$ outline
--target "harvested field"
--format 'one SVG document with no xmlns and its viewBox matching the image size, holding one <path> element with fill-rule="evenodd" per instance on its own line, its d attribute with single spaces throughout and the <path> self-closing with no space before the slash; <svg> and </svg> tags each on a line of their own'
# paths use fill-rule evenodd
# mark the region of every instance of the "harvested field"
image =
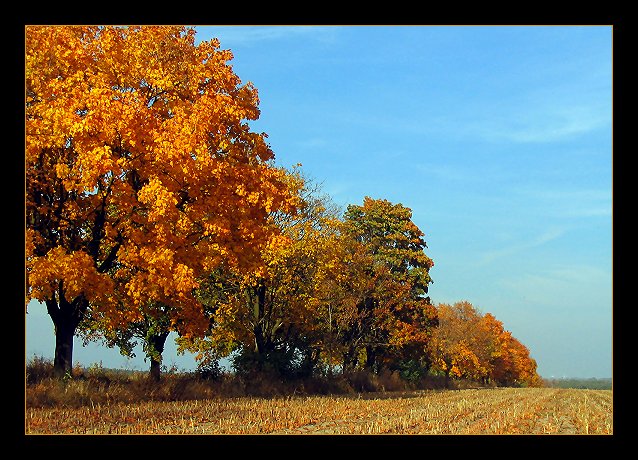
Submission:
<svg viewBox="0 0 638 460">
<path fill-rule="evenodd" d="M 99 405 L 77 408 L 26 408 L 25 434 L 273 434 L 288 435 L 325 434 L 329 435 L 410 434 L 613 434 L 613 403 L 611 390 L 560 389 L 556 388 L 499 388 L 446 391 L 391 392 L 344 396 L 325 396 L 258 398 L 251 397 L 225 398 L 180 402 L 149 402 L 138 404 L 121 404 Z"/>
</svg>

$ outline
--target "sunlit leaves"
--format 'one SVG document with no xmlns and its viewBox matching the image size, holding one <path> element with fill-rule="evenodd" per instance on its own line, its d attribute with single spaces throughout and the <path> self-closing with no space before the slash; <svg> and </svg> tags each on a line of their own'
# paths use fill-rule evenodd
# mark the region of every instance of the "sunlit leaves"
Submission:
<svg viewBox="0 0 638 460">
<path fill-rule="evenodd" d="M 223 269 L 213 271 L 202 283 L 199 293 L 210 314 L 212 327 L 206 340 L 180 341 L 181 346 L 210 355 L 223 356 L 237 349 L 264 356 L 270 353 L 277 353 L 303 346 L 315 346 L 319 339 L 315 324 L 316 314 L 312 300 L 315 293 L 315 275 L 321 266 L 321 252 L 327 238 L 336 231 L 330 226 L 330 220 L 335 218 L 325 199 L 314 194 L 313 184 L 308 182 L 296 171 L 280 170 L 279 177 L 283 186 L 295 192 L 290 202 L 298 212 L 290 212 L 270 206 L 274 204 L 269 196 L 257 189 L 241 184 L 235 190 L 236 195 L 250 203 L 263 201 L 266 209 L 270 209 L 268 224 L 274 231 L 262 247 L 259 259 L 252 269 L 246 271 L 225 264 Z"/>
<path fill-rule="evenodd" d="M 68 301 L 83 295 L 105 318 L 116 307 L 142 311 L 155 301 L 177 306 L 174 313 L 184 334 L 190 334 L 207 321 L 194 293 L 199 277 L 224 263 L 247 272 L 259 265 L 260 253 L 277 229 L 266 222 L 272 212 L 294 210 L 295 200 L 283 181 L 283 174 L 268 162 L 274 157 L 263 133 L 253 133 L 246 121 L 259 118 L 257 90 L 249 83 L 244 85 L 228 63 L 233 56 L 215 40 L 195 45 L 193 29 L 172 26 L 104 27 L 30 26 L 26 28 L 25 157 L 26 175 L 28 299 L 65 296 Z M 140 314 L 122 315 L 136 319 Z"/>
<path fill-rule="evenodd" d="M 431 282 L 429 271 L 434 262 L 423 252 L 426 247 L 423 232 L 413 223 L 411 210 L 400 204 L 393 204 L 386 200 L 376 200 L 366 197 L 362 206 L 350 205 L 345 213 L 342 228 L 343 240 L 346 256 L 340 256 L 341 260 L 347 261 L 345 265 L 335 262 L 334 265 L 341 274 L 334 277 L 344 283 L 337 289 L 343 289 L 345 302 L 344 306 L 349 305 L 350 325 L 344 329 L 343 341 L 348 342 L 349 355 L 355 356 L 353 346 L 365 347 L 367 367 L 379 367 L 400 356 L 405 357 L 404 348 L 412 348 L 424 353 L 431 327 L 437 322 L 429 310 L 429 300 L 425 295 Z M 350 279 L 343 277 L 349 274 Z"/>
<path fill-rule="evenodd" d="M 146 318 L 161 319 L 188 340 L 194 349 L 228 353 L 237 348 L 298 349 L 328 362 L 381 367 L 398 359 L 425 357 L 430 341 L 436 367 L 453 375 L 530 382 L 535 378 L 535 364 L 524 347 L 492 317 L 464 316 L 465 338 L 456 338 L 445 318 L 432 339 L 438 313 L 427 296 L 433 262 L 426 254 L 425 234 L 412 222 L 412 211 L 403 205 L 366 197 L 361 205 L 350 205 L 343 216 L 331 209 L 330 201 L 314 195 L 301 175 L 275 167 L 266 134 L 252 131 L 248 122 L 260 117 L 258 91 L 250 82 L 243 83 L 231 68 L 232 53 L 213 40 L 195 45 L 194 29 L 174 26 L 90 27 L 28 26 L 25 35 L 25 176 L 27 298 L 53 303 L 81 299 L 92 328 L 113 331 Z"/>
<path fill-rule="evenodd" d="M 86 252 L 80 250 L 70 253 L 59 246 L 49 251 L 46 256 L 35 259 L 28 274 L 28 281 L 32 288 L 31 297 L 38 300 L 43 301 L 57 294 L 73 299 L 84 292 L 90 300 L 108 301 L 107 294 L 112 288 L 113 283 L 108 276 L 98 273 L 93 260 Z"/>
<path fill-rule="evenodd" d="M 450 376 L 479 380 L 490 380 L 502 385 L 511 385 L 515 384 L 533 386 L 539 385 L 540 379 L 536 372 L 536 363 L 529 355 L 529 350 L 504 329 L 502 323 L 489 313 L 483 315 L 470 302 L 463 301 L 452 304 L 438 304 L 439 327 L 435 330 L 429 347 L 434 369 L 441 371 Z"/>
</svg>

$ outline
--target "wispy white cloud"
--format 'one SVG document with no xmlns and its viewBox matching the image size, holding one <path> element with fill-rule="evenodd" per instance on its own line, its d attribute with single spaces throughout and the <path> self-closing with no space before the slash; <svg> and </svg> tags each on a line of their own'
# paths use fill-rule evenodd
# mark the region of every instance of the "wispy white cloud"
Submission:
<svg viewBox="0 0 638 460">
<path fill-rule="evenodd" d="M 612 307 L 612 275 L 609 270 L 589 265 L 572 264 L 549 267 L 541 273 L 531 273 L 519 274 L 498 280 L 499 285 L 511 299 L 524 299 L 527 303 L 536 305 L 537 307 L 552 306 L 562 309 L 579 309 L 580 313 L 610 314 Z"/>
<path fill-rule="evenodd" d="M 543 143 L 567 140 L 610 125 L 610 112 L 596 110 L 592 107 L 583 107 L 585 106 L 550 109 L 533 109 L 527 108 L 519 112 L 512 111 L 507 117 L 495 116 L 482 121 L 468 124 L 468 131 L 489 141 L 496 142 L 531 143 Z"/>
<path fill-rule="evenodd" d="M 334 40 L 336 30 L 332 27 L 306 26 L 299 25 L 287 26 L 252 26 L 244 25 L 222 26 L 212 26 L 198 26 L 199 34 L 204 39 L 215 37 L 219 39 L 222 48 L 230 47 L 240 45 L 249 45 L 252 43 L 263 41 L 273 41 L 283 39 L 307 37 L 323 41 L 330 41 Z"/>
<path fill-rule="evenodd" d="M 530 240 L 517 242 L 508 246 L 489 251 L 485 253 L 478 259 L 477 264 L 480 266 L 492 263 L 493 262 L 498 259 L 515 255 L 533 248 L 539 247 L 559 238 L 565 234 L 567 230 L 565 228 L 555 227 L 547 230 L 534 238 Z"/>
<path fill-rule="evenodd" d="M 543 144 L 568 141 L 573 142 L 584 136 L 597 131 L 608 129 L 611 136 L 611 109 L 604 104 L 595 103 L 574 105 L 545 102 L 535 102 L 531 97 L 517 101 L 508 101 L 491 106 L 487 102 L 473 103 L 469 102 L 463 110 L 450 115 L 446 115 L 428 111 L 422 111 L 417 108 L 405 109 L 400 107 L 409 106 L 413 102 L 400 102 L 395 106 L 401 108 L 369 106 L 365 113 L 344 107 L 332 111 L 341 122 L 350 126 L 355 125 L 376 130 L 415 137 L 448 139 L 452 141 L 479 141 L 497 144 Z"/>
<path fill-rule="evenodd" d="M 567 218 L 611 217 L 612 213 L 612 189 L 550 189 L 545 187 L 532 189 L 526 188 L 518 188 L 512 189 L 512 193 L 518 193 L 538 203 L 544 209 L 544 213 Z"/>
</svg>

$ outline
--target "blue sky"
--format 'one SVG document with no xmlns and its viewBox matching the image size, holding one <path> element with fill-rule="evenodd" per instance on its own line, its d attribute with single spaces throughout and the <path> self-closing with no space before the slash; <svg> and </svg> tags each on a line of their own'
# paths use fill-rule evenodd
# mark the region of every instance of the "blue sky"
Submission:
<svg viewBox="0 0 638 460">
<path fill-rule="evenodd" d="M 243 82 L 251 81 L 259 91 L 261 118 L 250 126 L 266 133 L 280 166 L 299 164 L 338 205 L 361 204 L 366 195 L 411 207 L 415 224 L 425 233 L 429 255 L 434 261 L 430 294 L 434 303 L 468 300 L 481 311 L 493 313 L 530 351 L 543 377 L 611 377 L 612 371 L 612 26 L 226 26 L 198 28 L 198 41 L 218 37 L 222 48 L 233 50 L 232 66 Z M 52 357 L 54 344 L 52 325 L 43 306 L 32 305 L 27 316 L 27 358 L 34 354 Z M 141 351 L 130 361 L 96 343 L 85 348 L 77 338 L 73 360 L 86 364 L 102 361 L 104 366 L 147 369 Z M 178 356 L 168 343 L 164 363 L 186 369 L 195 367 L 193 356 Z"/>
</svg>

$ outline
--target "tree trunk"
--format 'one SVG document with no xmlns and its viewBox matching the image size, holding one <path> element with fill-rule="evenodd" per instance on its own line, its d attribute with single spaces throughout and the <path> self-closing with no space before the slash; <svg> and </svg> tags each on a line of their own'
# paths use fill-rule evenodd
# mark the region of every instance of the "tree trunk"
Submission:
<svg viewBox="0 0 638 460">
<path fill-rule="evenodd" d="M 89 304 L 83 296 L 76 297 L 72 302 L 68 302 L 64 296 L 64 290 L 60 282 L 57 299 L 55 296 L 45 300 L 47 311 L 53 321 L 55 328 L 55 338 L 56 342 L 54 356 L 54 367 L 53 371 L 56 378 L 62 378 L 66 375 L 72 373 L 73 345 L 73 340 L 76 329 Z"/>
<path fill-rule="evenodd" d="M 60 320 L 55 326 L 55 341 L 56 341 L 54 357 L 54 377 L 61 379 L 67 375 L 71 375 L 72 369 L 73 347 L 73 340 L 75 331 L 75 327 L 68 321 Z"/>
<path fill-rule="evenodd" d="M 150 369 L 149 376 L 150 380 L 154 382 L 158 382 L 160 381 L 161 371 L 161 361 L 157 360 L 152 357 L 150 359 Z"/>
<path fill-rule="evenodd" d="M 265 303 L 266 289 L 265 285 L 261 284 L 256 288 L 256 300 L 253 306 L 254 313 L 255 325 L 253 329 L 255 341 L 255 351 L 261 359 L 269 350 L 267 344 L 266 336 L 263 326 L 265 318 Z"/>
<path fill-rule="evenodd" d="M 148 338 L 150 351 L 147 355 L 150 360 L 150 371 L 149 376 L 152 381 L 156 382 L 160 382 L 162 355 L 167 337 L 170 333 L 167 331 L 160 334 L 152 335 Z"/>
<path fill-rule="evenodd" d="M 356 350 L 351 345 L 347 351 L 343 353 L 343 362 L 342 373 L 347 374 L 355 370 L 355 358 Z"/>
<path fill-rule="evenodd" d="M 319 360 L 320 352 L 319 350 L 307 349 L 304 353 L 304 357 L 302 362 L 300 366 L 300 375 L 303 377 L 311 377 Z"/>
<path fill-rule="evenodd" d="M 376 351 L 375 347 L 371 345 L 367 345 L 366 348 L 366 362 L 365 366 L 368 371 L 372 372 L 376 372 Z"/>
</svg>

